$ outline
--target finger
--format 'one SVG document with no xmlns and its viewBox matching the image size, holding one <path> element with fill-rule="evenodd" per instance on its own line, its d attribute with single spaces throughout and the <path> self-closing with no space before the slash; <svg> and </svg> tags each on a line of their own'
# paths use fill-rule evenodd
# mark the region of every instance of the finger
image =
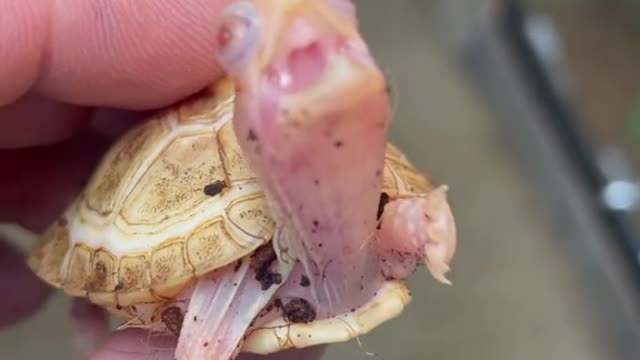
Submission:
<svg viewBox="0 0 640 360">
<path fill-rule="evenodd" d="M 104 346 L 95 353 L 90 360 L 155 360 L 174 359 L 174 353 L 177 342 L 175 336 L 153 336 L 141 329 L 129 329 L 115 332 Z M 312 360 L 320 359 L 326 349 L 326 345 L 300 350 L 290 350 L 266 356 L 262 356 L 250 354 L 241 354 L 237 360 L 295 360 L 299 359 Z"/>
<path fill-rule="evenodd" d="M 326 350 L 326 346 L 316 346 L 310 348 L 289 350 L 281 352 L 266 356 L 251 354 L 241 354 L 238 358 L 238 360 L 297 360 L 301 359 L 308 360 L 316 360 L 320 359 Z"/>
<path fill-rule="evenodd" d="M 174 355 L 176 343 L 176 336 L 168 336 L 152 335 L 141 329 L 127 329 L 113 333 L 109 340 L 96 352 L 91 356 L 90 360 L 170 360 L 174 360 Z"/>
<path fill-rule="evenodd" d="M 214 56 L 215 20 L 217 12 L 231 0 L 136 0 L 69 0 L 62 2 L 39 0 L 12 1 L 0 0 L 0 13 L 2 17 L 0 28 L 0 55 L 5 53 L 0 78 L 11 87 L 0 92 L 0 105 L 12 102 L 34 84 L 40 92 L 62 101 L 77 104 L 122 107 L 140 109 L 162 106 L 197 91 L 221 75 Z"/>
<path fill-rule="evenodd" d="M 109 334 L 109 321 L 106 311 L 99 307 L 83 299 L 77 299 L 72 302 L 71 320 L 72 324 L 73 340 L 76 348 L 81 355 L 85 358 L 89 357 L 107 338 Z"/>
<path fill-rule="evenodd" d="M 0 150 L 0 164 L 2 164 L 2 175 L 0 179 L 0 221 L 7 222 L 16 222 L 34 231 L 40 231 L 59 215 L 82 188 L 99 160 L 113 140 L 112 138 L 86 130 L 67 141 L 54 145 L 31 148 L 7 150 Z"/>
<path fill-rule="evenodd" d="M 10 325 L 23 319 L 31 315 L 45 303 L 51 293 L 50 287 L 36 278 L 32 272 L 28 269 L 25 263 L 23 254 L 0 238 L 0 288 L 5 289 L 4 293 L 0 298 L 0 327 Z"/>
<path fill-rule="evenodd" d="M 34 94 L 29 94 L 13 104 L 0 108 L 0 149 L 7 148 L 17 148 L 52 144 L 69 138 L 82 127 L 86 125 L 90 112 L 90 108 L 78 107 L 65 104 Z"/>
<path fill-rule="evenodd" d="M 0 0 L 0 53 L 2 64 L 0 68 L 0 80 L 2 84 L 0 88 L 0 106 L 11 102 L 25 93 L 37 79 L 42 64 L 45 51 L 50 13 L 50 1 L 42 0 L 24 1 Z"/>
</svg>

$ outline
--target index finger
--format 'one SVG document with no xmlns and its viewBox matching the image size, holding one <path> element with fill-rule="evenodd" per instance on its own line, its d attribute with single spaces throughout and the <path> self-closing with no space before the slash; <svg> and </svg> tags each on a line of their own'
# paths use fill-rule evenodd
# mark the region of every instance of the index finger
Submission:
<svg viewBox="0 0 640 360">
<path fill-rule="evenodd" d="M 230 0 L 107 0 L 68 0 L 64 1 L 30 0 L 19 1 L 0 0 L 0 52 L 3 64 L 0 68 L 0 106 L 14 101 L 31 89 L 64 102 L 83 105 L 120 107 L 134 109 L 146 109 L 162 106 L 193 93 L 223 74 L 215 62 L 214 23 L 216 15 Z"/>
</svg>

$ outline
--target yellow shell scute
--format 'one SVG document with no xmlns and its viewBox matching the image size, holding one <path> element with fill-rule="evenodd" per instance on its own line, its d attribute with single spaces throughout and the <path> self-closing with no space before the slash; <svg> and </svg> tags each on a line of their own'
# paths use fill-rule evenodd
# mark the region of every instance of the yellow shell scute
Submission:
<svg viewBox="0 0 640 360">
<path fill-rule="evenodd" d="M 170 128 L 165 122 L 151 120 L 133 129 L 117 142 L 107 153 L 89 181 L 83 197 L 86 206 L 100 216 L 91 219 L 101 219 L 106 222 L 118 205 L 118 200 L 121 199 L 130 184 L 131 179 L 135 176 L 142 162 L 152 154 L 156 149 L 158 142 L 169 134 Z"/>
<path fill-rule="evenodd" d="M 139 290 L 148 289 L 150 286 L 150 278 L 148 262 L 148 257 L 143 255 L 137 256 L 123 256 L 120 261 L 118 275 L 118 283 L 116 286 L 115 290 L 125 293 L 134 290 Z"/>
<path fill-rule="evenodd" d="M 190 279 L 194 277 L 194 269 L 188 261 L 185 252 L 185 242 L 178 239 L 174 239 L 169 241 L 161 247 L 152 252 L 150 264 L 151 282 L 151 288 L 154 294 L 164 297 L 169 298 L 176 296 L 183 285 Z"/>
<path fill-rule="evenodd" d="M 434 189 L 432 182 L 414 166 L 404 154 L 393 145 L 390 142 L 387 146 L 386 159 L 385 157 L 384 182 L 383 189 L 392 197 L 400 195 L 407 195 L 426 194 L 430 192 Z"/>
<path fill-rule="evenodd" d="M 248 235 L 258 239 L 268 240 L 274 232 L 276 224 L 272 216 L 264 193 L 257 193 L 232 201 L 229 205 L 226 211 L 229 221 L 241 231 Z"/>
<path fill-rule="evenodd" d="M 39 277 L 52 286 L 60 287 L 64 279 L 62 273 L 64 260 L 70 247 L 69 233 L 66 220 L 61 219 L 56 221 L 43 233 L 40 241 L 33 250 L 28 260 L 28 265 Z"/>
<path fill-rule="evenodd" d="M 78 296 L 83 296 L 86 294 L 85 287 L 91 275 L 91 260 L 92 250 L 86 246 L 79 244 L 74 247 L 69 255 L 69 260 L 65 277 L 63 281 L 63 286 L 68 293 Z"/>
<path fill-rule="evenodd" d="M 229 263 L 230 259 L 234 259 L 233 253 L 247 253 L 251 251 L 252 247 L 244 246 L 239 246 L 237 241 L 232 233 L 226 228 L 223 217 L 219 217 L 210 222 L 203 225 L 195 230 L 191 236 L 187 239 L 187 256 L 191 265 L 195 268 L 195 272 L 197 276 L 204 274 Z"/>
<path fill-rule="evenodd" d="M 388 159 L 384 166 L 383 177 L 383 191 L 390 192 L 395 194 L 398 190 L 399 186 L 397 176 L 393 170 L 393 167 L 389 164 Z"/>
<path fill-rule="evenodd" d="M 203 124 L 212 124 L 222 120 L 233 111 L 234 97 L 235 88 L 233 82 L 228 79 L 222 79 L 212 86 L 195 95 L 190 101 L 184 101 L 177 111 L 179 123 L 194 124 L 194 123 Z"/>
<path fill-rule="evenodd" d="M 225 175 L 217 144 L 216 135 L 213 131 L 185 134 L 175 139 L 156 159 L 129 194 L 123 206 L 121 213 L 126 222 L 131 225 L 150 224 L 156 225 L 167 219 L 178 219 L 182 214 L 195 211 L 206 201 L 216 201 L 206 195 L 203 190 L 209 184 L 217 180 L 225 182 Z"/>
<path fill-rule="evenodd" d="M 85 290 L 90 293 L 113 292 L 117 284 L 117 265 L 115 257 L 103 248 L 93 252 L 91 264 L 90 276 L 86 284 Z"/>
<path fill-rule="evenodd" d="M 220 144 L 222 157 L 227 178 L 231 181 L 237 182 L 251 180 L 255 179 L 255 174 L 250 169 L 244 158 L 231 122 L 228 122 L 219 129 L 218 134 L 218 143 Z"/>
</svg>

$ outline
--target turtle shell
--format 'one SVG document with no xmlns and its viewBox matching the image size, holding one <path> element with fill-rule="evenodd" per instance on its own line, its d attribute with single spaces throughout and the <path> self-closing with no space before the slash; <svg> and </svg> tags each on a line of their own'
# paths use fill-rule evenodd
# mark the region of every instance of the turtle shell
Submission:
<svg viewBox="0 0 640 360">
<path fill-rule="evenodd" d="M 161 112 L 130 130 L 107 152 L 82 192 L 61 217 L 43 233 L 28 262 L 33 271 L 43 280 L 73 296 L 88 297 L 92 302 L 110 308 L 120 308 L 143 303 L 159 303 L 172 298 L 201 275 L 222 267 L 250 254 L 271 239 L 275 226 L 264 195 L 253 172 L 248 168 L 236 139 L 231 120 L 233 115 L 234 87 L 230 80 L 223 79 L 201 94 Z M 433 189 L 431 182 L 418 171 L 398 149 L 389 143 L 387 150 L 386 165 L 381 174 L 385 179 L 381 200 L 427 193 Z"/>
<path fill-rule="evenodd" d="M 198 276 L 228 264 L 250 253 L 270 239 L 275 225 L 269 213 L 264 195 L 258 187 L 254 175 L 245 164 L 232 127 L 234 88 L 232 83 L 226 79 L 217 83 L 205 93 L 162 112 L 129 131 L 107 152 L 83 191 L 60 218 L 45 231 L 29 259 L 29 264 L 36 274 L 51 285 L 61 288 L 70 295 L 90 298 L 95 303 L 122 306 L 171 298 Z"/>
</svg>

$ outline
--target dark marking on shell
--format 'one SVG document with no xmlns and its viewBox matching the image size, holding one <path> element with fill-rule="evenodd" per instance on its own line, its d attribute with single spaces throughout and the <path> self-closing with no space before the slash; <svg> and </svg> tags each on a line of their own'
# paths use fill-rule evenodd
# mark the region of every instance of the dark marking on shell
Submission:
<svg viewBox="0 0 640 360">
<path fill-rule="evenodd" d="M 225 181 L 223 180 L 217 180 L 205 186 L 203 190 L 204 194 L 211 197 L 215 196 L 221 193 L 227 185 Z"/>
<path fill-rule="evenodd" d="M 313 321 L 316 317 L 316 312 L 313 306 L 306 300 L 302 298 L 294 298 L 284 305 L 283 310 L 284 315 L 287 320 L 292 323 L 308 323 Z"/>
<path fill-rule="evenodd" d="M 101 261 L 96 262 L 94 270 L 89 282 L 87 283 L 86 288 L 89 292 L 96 291 L 104 291 L 105 286 L 108 280 L 107 279 L 108 276 L 107 271 L 107 266 Z"/>
<path fill-rule="evenodd" d="M 184 319 L 184 316 L 181 309 L 175 306 L 171 306 L 164 310 L 161 314 L 161 320 L 167 329 L 179 338 Z"/>
<path fill-rule="evenodd" d="M 307 287 L 310 286 L 310 280 L 306 275 L 302 274 L 301 277 L 300 281 L 300 285 L 303 287 Z"/>
</svg>

